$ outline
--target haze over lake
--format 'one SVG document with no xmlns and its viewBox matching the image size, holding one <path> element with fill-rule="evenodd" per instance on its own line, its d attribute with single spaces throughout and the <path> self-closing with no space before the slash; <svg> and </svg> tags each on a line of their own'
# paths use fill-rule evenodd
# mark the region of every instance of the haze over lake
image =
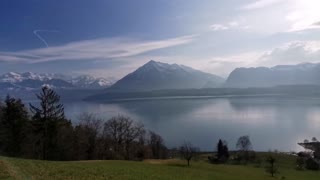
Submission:
<svg viewBox="0 0 320 180">
<path fill-rule="evenodd" d="M 80 114 L 84 112 L 93 113 L 99 117 L 108 118 L 118 115 L 125 115 L 135 120 L 143 122 L 146 127 L 159 133 L 164 139 L 168 147 L 174 147 L 179 145 L 186 140 L 201 148 L 201 150 L 213 150 L 218 139 L 221 138 L 227 141 L 231 149 L 235 148 L 236 141 L 239 136 L 245 135 L 249 135 L 253 144 L 253 148 L 258 151 L 278 150 L 282 151 L 301 150 L 297 143 L 306 139 L 310 139 L 313 137 L 319 137 L 320 119 L 320 98 L 302 97 L 235 97 L 233 98 L 189 99 L 166 99 L 129 101 L 110 103 L 77 102 L 65 103 L 66 112 L 66 116 L 76 122 Z"/>
</svg>

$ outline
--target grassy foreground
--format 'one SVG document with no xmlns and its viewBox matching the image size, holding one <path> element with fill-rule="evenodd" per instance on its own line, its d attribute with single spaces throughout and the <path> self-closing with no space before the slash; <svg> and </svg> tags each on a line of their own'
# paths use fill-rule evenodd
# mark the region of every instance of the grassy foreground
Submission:
<svg viewBox="0 0 320 180">
<path fill-rule="evenodd" d="M 142 162 L 122 161 L 88 161 L 66 162 L 55 162 L 9 158 L 5 157 L 0 157 L 0 179 L 140 179 L 206 179 L 229 180 L 239 180 L 278 179 L 301 180 L 307 179 L 311 180 L 320 178 L 320 172 L 308 171 L 307 170 L 301 171 L 295 170 L 295 157 L 286 155 L 277 154 L 278 164 L 280 173 L 275 179 L 265 173 L 264 166 L 258 167 L 254 165 L 215 165 L 207 163 L 204 159 L 196 162 L 192 162 L 190 167 L 186 166 L 184 161 L 178 160 L 147 160 Z M 259 153 L 259 155 L 262 159 L 265 153 Z"/>
</svg>

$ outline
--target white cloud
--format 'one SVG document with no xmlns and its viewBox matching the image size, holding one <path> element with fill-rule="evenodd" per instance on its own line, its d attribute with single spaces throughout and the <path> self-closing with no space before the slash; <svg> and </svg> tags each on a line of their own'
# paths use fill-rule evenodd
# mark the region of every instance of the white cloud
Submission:
<svg viewBox="0 0 320 180">
<path fill-rule="evenodd" d="M 27 50 L 15 52 L 0 52 L 0 61 L 6 61 L 11 62 L 15 61 L 22 62 L 34 63 L 51 61 L 62 60 L 103 60 L 113 58 L 117 58 L 128 57 L 137 55 L 151 51 L 159 49 L 171 47 L 189 43 L 194 40 L 196 36 L 185 36 L 169 39 L 154 41 L 146 41 L 131 39 L 119 38 L 99 39 L 74 42 L 67 44 L 59 46 L 52 47 Z"/>
<path fill-rule="evenodd" d="M 214 24 L 210 26 L 210 29 L 213 31 L 218 31 L 227 30 L 230 28 L 222 24 Z"/>
<path fill-rule="evenodd" d="M 306 62 L 317 63 L 315 62 L 320 62 L 320 41 L 295 41 L 284 44 L 283 46 L 275 48 L 272 50 L 264 53 L 259 59 L 259 63 L 260 65 L 271 66 L 282 64 L 297 64 Z"/>
<path fill-rule="evenodd" d="M 229 22 L 228 25 L 231 27 L 238 27 L 239 26 L 239 22 L 235 21 L 231 21 L 233 22 Z"/>
<path fill-rule="evenodd" d="M 320 26 L 316 25 L 315 23 L 320 21 L 320 12 L 319 14 L 320 0 L 257 0 L 255 2 L 241 6 L 241 16 L 245 18 L 247 22 L 252 28 L 256 32 L 270 33 L 287 32 L 293 32 L 306 30 L 320 28 Z"/>
<path fill-rule="evenodd" d="M 257 65 L 255 63 L 257 59 L 261 56 L 261 52 L 244 52 L 246 53 L 242 53 L 234 55 L 221 56 L 215 57 L 211 57 L 207 59 L 207 63 L 201 65 L 197 67 L 202 70 L 207 72 L 216 74 L 225 77 L 227 77 L 232 70 L 239 67 L 249 67 Z"/>
<path fill-rule="evenodd" d="M 248 4 L 247 4 L 241 7 L 241 9 L 248 10 L 252 10 L 259 9 L 271 6 L 275 4 L 283 2 L 285 0 L 259 0 L 252 3 Z"/>
<path fill-rule="evenodd" d="M 211 30 L 214 31 L 233 30 L 231 29 L 248 29 L 248 26 L 247 25 L 243 25 L 245 24 L 243 20 L 244 19 L 238 18 L 237 21 L 231 21 L 227 23 L 221 24 L 212 24 L 210 27 Z"/>
<path fill-rule="evenodd" d="M 140 55 L 132 57 L 120 58 L 125 62 L 129 62 L 116 67 L 118 68 L 108 70 L 96 68 L 91 70 L 92 71 L 85 70 L 86 73 L 90 73 L 94 75 L 114 76 L 119 78 L 122 77 L 128 73 L 133 71 L 151 59 L 167 63 L 174 63 L 181 64 L 210 73 L 227 78 L 230 72 L 239 67 L 254 67 L 265 66 L 269 67 L 279 65 L 297 64 L 307 62 L 315 63 L 320 62 L 320 41 L 292 41 L 272 49 L 262 51 L 244 52 L 237 54 L 222 56 L 192 57 L 180 55 L 172 56 L 162 56 Z"/>
<path fill-rule="evenodd" d="M 207 65 L 212 69 L 216 69 L 221 72 L 225 71 L 230 73 L 234 68 L 239 67 L 252 67 L 265 66 L 270 67 L 278 65 L 290 65 L 309 62 L 312 63 L 320 63 L 320 41 L 293 41 L 284 44 L 278 47 L 268 50 L 258 52 L 247 52 L 234 55 L 225 56 L 219 57 L 214 57 L 210 58 L 211 65 Z"/>
<path fill-rule="evenodd" d="M 245 52 L 233 55 L 219 56 L 199 59 L 195 62 L 191 60 L 188 62 L 186 57 L 185 60 L 186 64 L 201 70 L 207 72 L 219 75 L 224 77 L 228 76 L 230 72 L 239 67 L 256 67 L 263 66 L 270 67 L 278 65 L 288 65 L 304 63 L 308 62 L 313 63 L 320 63 L 320 41 L 291 41 L 293 42 L 286 43 L 280 46 L 273 49 L 263 51 L 249 52 Z"/>
<path fill-rule="evenodd" d="M 313 29 L 318 28 L 320 27 L 314 24 L 320 20 L 319 6 L 320 8 L 320 1 L 318 0 L 295 0 L 291 2 L 292 11 L 288 13 L 288 15 L 284 18 L 291 23 L 291 27 L 290 27 L 289 31 L 299 31 L 309 29 Z"/>
</svg>

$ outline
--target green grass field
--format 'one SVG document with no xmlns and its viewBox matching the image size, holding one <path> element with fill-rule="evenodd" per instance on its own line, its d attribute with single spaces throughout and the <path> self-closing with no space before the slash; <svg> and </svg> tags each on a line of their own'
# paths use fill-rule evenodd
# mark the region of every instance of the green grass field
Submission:
<svg viewBox="0 0 320 180">
<path fill-rule="evenodd" d="M 147 160 L 142 162 L 124 161 L 88 161 L 66 162 L 57 162 L 17 159 L 4 157 L 0 157 L 0 179 L 153 179 L 205 179 L 228 180 L 242 180 L 275 179 L 304 180 L 320 179 L 320 172 L 310 171 L 305 170 L 301 171 L 295 170 L 295 157 L 287 155 L 276 154 L 280 173 L 274 178 L 265 173 L 264 164 L 259 167 L 253 164 L 245 165 L 216 165 L 210 164 L 205 161 L 205 156 L 200 160 L 196 162 L 192 162 L 190 167 L 186 166 L 184 161 L 178 160 Z M 259 153 L 260 158 L 264 158 L 265 153 Z"/>
</svg>

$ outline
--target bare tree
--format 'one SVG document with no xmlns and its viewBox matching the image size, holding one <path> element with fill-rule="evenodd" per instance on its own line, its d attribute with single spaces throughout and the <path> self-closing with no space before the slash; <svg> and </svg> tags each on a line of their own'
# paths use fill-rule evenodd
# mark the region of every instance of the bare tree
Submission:
<svg viewBox="0 0 320 180">
<path fill-rule="evenodd" d="M 238 140 L 236 146 L 238 150 L 239 150 L 243 157 L 246 163 L 248 162 L 249 158 L 249 151 L 252 150 L 252 146 L 249 136 L 240 136 Z"/>
<path fill-rule="evenodd" d="M 149 131 L 149 140 L 148 144 L 151 149 L 152 153 L 152 158 L 158 159 L 165 158 L 167 153 L 167 148 L 165 147 L 163 138 L 159 135 L 152 131 Z"/>
<path fill-rule="evenodd" d="M 249 136 L 241 136 L 238 140 L 236 146 L 240 151 L 248 151 L 252 149 L 252 146 Z"/>
<path fill-rule="evenodd" d="M 198 148 L 194 147 L 190 142 L 184 142 L 182 146 L 180 146 L 179 151 L 181 156 L 186 160 L 187 160 L 188 167 L 190 164 L 190 160 L 195 156 L 198 151 Z"/>
<path fill-rule="evenodd" d="M 133 146 L 133 142 L 136 140 L 138 141 L 145 132 L 143 124 L 134 122 L 134 121 L 127 117 L 122 116 L 118 115 L 120 116 L 114 117 L 112 118 L 105 123 L 103 133 L 106 139 L 108 139 L 111 141 L 112 151 L 113 151 L 118 155 L 125 157 L 125 159 L 129 159 L 130 157 L 130 151 Z"/>
<path fill-rule="evenodd" d="M 84 113 L 82 114 L 81 114 L 79 118 L 80 120 L 79 124 L 75 127 L 76 145 L 79 147 L 75 149 L 77 152 L 78 159 L 90 159 L 88 160 L 96 159 L 95 154 L 97 149 L 97 145 L 98 145 L 97 141 L 101 132 L 102 122 L 102 120 L 98 119 L 94 114 Z"/>
</svg>

